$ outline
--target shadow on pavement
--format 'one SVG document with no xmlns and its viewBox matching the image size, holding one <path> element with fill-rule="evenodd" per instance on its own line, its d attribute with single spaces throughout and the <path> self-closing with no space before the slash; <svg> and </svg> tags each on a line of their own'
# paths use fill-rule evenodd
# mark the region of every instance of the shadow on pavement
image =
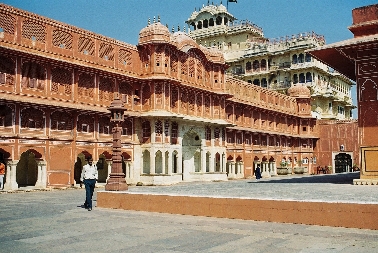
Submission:
<svg viewBox="0 0 378 253">
<path fill-rule="evenodd" d="M 288 176 L 287 178 L 283 177 L 277 178 L 278 177 L 271 178 L 267 178 L 254 181 L 247 183 L 260 183 L 258 184 L 265 183 L 273 184 L 276 183 L 322 183 L 345 184 L 353 184 L 353 179 L 359 179 L 360 177 L 360 172 L 352 172 L 350 173 L 346 173 L 323 175 L 317 175 L 298 177 L 292 177 Z"/>
</svg>

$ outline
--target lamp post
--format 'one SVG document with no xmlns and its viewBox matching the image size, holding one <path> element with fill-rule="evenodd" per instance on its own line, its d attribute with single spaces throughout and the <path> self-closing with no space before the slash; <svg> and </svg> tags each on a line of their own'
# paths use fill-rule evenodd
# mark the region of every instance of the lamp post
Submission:
<svg viewBox="0 0 378 253">
<path fill-rule="evenodd" d="M 111 172 L 105 188 L 106 191 L 124 191 L 128 189 L 128 187 L 125 179 L 125 175 L 122 171 L 122 157 L 121 152 L 122 154 L 121 147 L 122 147 L 121 142 L 122 129 L 121 124 L 124 120 L 124 112 L 125 108 L 124 108 L 123 103 L 119 98 L 118 93 L 114 100 L 113 100 L 108 109 L 111 113 L 111 117 L 110 121 L 113 126 L 112 130 L 113 136 L 112 152 L 113 151 L 112 157 L 112 161 Z"/>
</svg>

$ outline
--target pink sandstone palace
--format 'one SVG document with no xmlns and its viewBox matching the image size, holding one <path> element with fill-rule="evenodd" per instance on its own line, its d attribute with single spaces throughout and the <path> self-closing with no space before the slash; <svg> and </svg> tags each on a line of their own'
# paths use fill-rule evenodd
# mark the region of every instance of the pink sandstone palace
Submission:
<svg viewBox="0 0 378 253">
<path fill-rule="evenodd" d="M 253 177 L 255 169 L 260 164 L 263 177 L 294 173 L 317 174 L 319 167 L 326 168 L 326 173 L 335 173 L 335 157 L 341 159 L 345 164 L 344 172 L 352 171 L 352 164 L 359 164 L 359 146 L 357 140 L 357 120 L 317 120 L 311 113 L 311 91 L 303 85 L 294 85 L 284 94 L 251 84 L 227 74 L 228 65 L 222 52 L 215 47 L 208 47 L 198 44 L 185 32 L 171 32 L 157 20 L 140 31 L 138 45 L 132 45 L 2 4 L 0 10 L 0 158 L 6 162 L 7 171 L 5 189 L 15 189 L 25 186 L 33 186 L 43 188 L 75 185 L 86 158 L 93 157 L 99 169 L 99 182 L 106 182 L 109 175 L 112 161 L 112 132 L 109 107 L 114 98 L 121 98 L 124 105 L 125 119 L 121 125 L 122 168 L 128 184 L 165 185 L 186 181 L 215 181 Z"/>
</svg>

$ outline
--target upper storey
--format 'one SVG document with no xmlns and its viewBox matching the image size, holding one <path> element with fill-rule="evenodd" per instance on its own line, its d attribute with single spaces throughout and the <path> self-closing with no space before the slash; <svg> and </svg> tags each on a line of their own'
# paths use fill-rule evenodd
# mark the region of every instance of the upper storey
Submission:
<svg viewBox="0 0 378 253">
<path fill-rule="evenodd" d="M 190 17 L 186 22 L 191 28 L 190 36 L 194 39 L 199 43 L 201 39 L 208 39 L 210 34 L 212 38 L 213 36 L 215 41 L 219 41 L 215 38 L 221 36 L 226 36 L 236 34 L 244 34 L 250 37 L 263 37 L 263 29 L 248 21 L 235 22 L 236 18 L 231 14 L 227 10 L 227 9 L 224 5 L 220 4 L 219 6 L 211 5 L 204 6 L 197 12 L 196 10 L 192 13 Z M 208 43 L 212 43 L 214 41 L 208 41 Z"/>
<path fill-rule="evenodd" d="M 13 50 L 23 53 L 31 54 L 35 56 L 76 65 L 82 68 L 91 68 L 117 75 L 121 75 L 136 79 L 161 78 L 169 79 L 184 85 L 201 87 L 209 91 L 223 92 L 225 83 L 224 73 L 226 66 L 222 53 L 213 48 L 207 48 L 197 45 L 187 34 L 180 32 L 171 34 L 168 29 L 159 23 L 150 24 L 140 31 L 139 45 L 135 46 L 85 30 L 50 19 L 6 5 L 0 3 L 0 47 L 6 49 Z"/>
</svg>

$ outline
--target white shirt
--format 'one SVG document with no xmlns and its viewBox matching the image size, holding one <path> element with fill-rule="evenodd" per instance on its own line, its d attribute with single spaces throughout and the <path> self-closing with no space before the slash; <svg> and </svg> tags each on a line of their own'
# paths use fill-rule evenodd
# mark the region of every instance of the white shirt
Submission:
<svg viewBox="0 0 378 253">
<path fill-rule="evenodd" d="M 90 165 L 88 164 L 84 166 L 83 167 L 80 179 L 80 181 L 84 182 L 84 179 L 94 179 L 98 180 L 98 173 L 97 166 L 94 164 Z"/>
</svg>

